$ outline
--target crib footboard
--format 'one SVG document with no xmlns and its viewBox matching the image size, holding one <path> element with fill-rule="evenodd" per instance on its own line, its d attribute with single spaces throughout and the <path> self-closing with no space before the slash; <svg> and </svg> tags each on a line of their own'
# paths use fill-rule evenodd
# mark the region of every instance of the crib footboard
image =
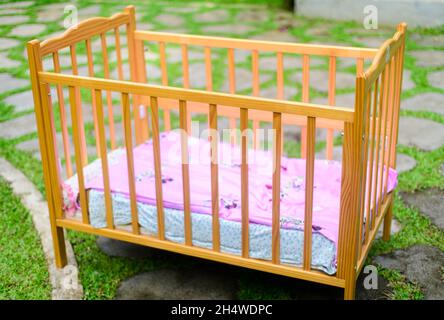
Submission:
<svg viewBox="0 0 444 320">
<path fill-rule="evenodd" d="M 66 265 L 63 229 L 71 229 L 216 261 L 344 288 L 345 298 L 354 299 L 355 283 L 377 230 L 385 216 L 384 237 L 389 235 L 393 195 L 387 192 L 387 168 L 395 168 L 396 147 L 405 32 L 405 25 L 400 25 L 394 37 L 386 42 L 379 51 L 371 49 L 300 45 L 258 41 L 215 38 L 208 42 L 205 37 L 151 33 L 136 30 L 134 7 L 128 7 L 125 11 L 108 18 L 94 18 L 83 22 L 60 37 L 42 42 L 35 40 L 28 43 L 28 52 L 45 184 L 52 229 L 57 268 Z M 191 112 L 203 113 L 207 118 L 208 129 L 218 132 L 218 117 L 228 117 L 232 128 L 239 120 L 240 141 L 241 254 L 230 254 L 221 252 L 218 146 L 218 139 L 211 139 L 211 225 L 212 247 L 207 249 L 194 246 L 190 203 L 189 140 Z M 277 51 L 278 92 L 283 93 L 283 52 L 302 54 L 304 62 L 303 103 L 235 94 L 233 85 L 230 93 L 212 92 L 211 46 L 228 48 L 229 58 L 235 48 L 251 50 L 253 59 L 253 90 L 258 88 L 257 51 Z M 336 275 L 328 275 L 312 268 L 313 208 L 316 132 L 318 128 L 343 131 L 342 146 L 342 170 Z M 280 250 L 281 228 L 281 169 L 283 127 L 287 123 L 302 126 L 302 155 L 305 159 L 305 206 L 303 226 L 303 261 L 300 267 L 282 263 Z M 271 121 L 273 151 L 272 184 L 271 261 L 251 258 L 249 252 L 249 164 L 248 157 L 250 120 L 255 130 L 259 121 Z M 336 57 L 353 57 L 357 62 L 355 109 L 308 103 L 309 54 L 330 57 L 333 80 Z M 182 134 L 180 142 L 181 173 L 182 177 L 184 244 L 166 240 L 165 212 L 162 176 L 161 128 L 168 132 L 172 116 L 177 116 Z M 156 201 L 157 235 L 144 234 L 140 228 L 135 180 L 134 147 L 152 138 Z M 162 76 L 163 85 L 147 84 L 143 40 L 158 41 L 161 58 L 164 64 L 164 43 L 169 41 L 182 44 L 184 55 L 184 88 L 168 86 L 166 76 Z M 122 229 L 115 225 L 110 184 L 108 151 L 123 147 L 126 155 L 131 221 L 130 229 Z M 91 224 L 84 169 L 88 164 L 92 153 L 101 160 L 106 221 L 106 228 L 94 228 Z M 205 45 L 205 59 L 207 67 L 207 91 L 187 89 L 188 66 L 186 44 Z M 81 219 L 71 219 L 64 209 L 63 179 L 71 177 L 77 173 Z M 117 79 L 110 78 L 108 45 L 110 33 L 116 50 Z M 68 47 L 72 66 L 72 74 L 62 74 L 59 51 Z M 77 64 L 77 47 L 80 43 L 87 56 L 87 74 L 82 75 Z M 126 43 L 130 74 L 125 79 L 120 49 Z M 94 63 L 100 54 L 103 77 L 97 76 Z M 52 57 L 53 70 L 43 70 L 43 60 Z M 231 83 L 235 78 L 233 59 L 229 59 L 229 75 Z M 374 58 L 373 63 L 367 72 L 363 70 L 364 58 Z M 97 38 L 103 51 L 95 55 L 93 36 Z M 329 160 L 332 156 L 333 136 L 329 134 Z M 113 124 L 116 118 L 122 118 L 122 128 Z M 164 75 L 168 66 L 162 65 Z M 91 123 L 84 121 L 89 116 Z"/>
</svg>

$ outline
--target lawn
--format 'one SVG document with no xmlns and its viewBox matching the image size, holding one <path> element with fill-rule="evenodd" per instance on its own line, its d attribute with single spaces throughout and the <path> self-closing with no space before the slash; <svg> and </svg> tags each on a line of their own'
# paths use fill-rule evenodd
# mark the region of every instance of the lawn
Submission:
<svg viewBox="0 0 444 320">
<path fill-rule="evenodd" d="M 46 262 L 38 234 L 34 228 L 32 220 L 28 211 L 21 203 L 19 198 L 14 195 L 12 189 L 4 179 L 0 177 L 0 300 L 5 299 L 50 299 L 52 291 L 48 276 L 48 271 Z"/>
</svg>

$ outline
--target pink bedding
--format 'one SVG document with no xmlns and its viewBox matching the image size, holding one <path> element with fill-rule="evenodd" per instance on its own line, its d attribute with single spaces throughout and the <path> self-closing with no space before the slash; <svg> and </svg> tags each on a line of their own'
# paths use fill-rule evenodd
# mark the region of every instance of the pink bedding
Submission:
<svg viewBox="0 0 444 320">
<path fill-rule="evenodd" d="M 336 243 L 338 236 L 339 207 L 341 174 L 341 163 L 336 161 L 316 160 L 314 176 L 313 215 L 313 232 L 319 232 Z M 257 150 L 249 150 L 249 212 L 250 222 L 267 225 L 271 225 L 272 217 L 272 152 Z M 281 166 L 281 227 L 303 229 L 305 202 L 305 160 L 282 157 Z M 240 147 L 220 142 L 219 147 L 219 178 L 220 218 L 241 222 L 240 157 Z M 191 209 L 193 213 L 211 214 L 211 176 L 209 159 L 210 143 L 205 140 L 189 137 Z M 162 179 L 164 207 L 183 210 L 183 198 L 180 135 L 174 132 L 162 133 L 160 139 L 161 147 Z M 150 140 L 134 148 L 134 162 L 137 200 L 144 203 L 155 205 L 156 198 L 152 141 Z M 120 152 L 109 164 L 110 183 L 112 192 L 129 196 L 126 154 Z M 101 173 L 86 177 L 85 185 L 87 189 L 103 190 L 103 181 Z M 393 190 L 397 182 L 396 171 L 389 169 L 388 191 Z"/>
</svg>

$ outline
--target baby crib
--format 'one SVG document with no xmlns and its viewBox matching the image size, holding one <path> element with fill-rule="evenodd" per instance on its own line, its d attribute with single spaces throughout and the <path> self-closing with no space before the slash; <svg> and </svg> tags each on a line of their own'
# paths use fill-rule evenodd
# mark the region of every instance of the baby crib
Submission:
<svg viewBox="0 0 444 320">
<path fill-rule="evenodd" d="M 344 299 L 354 299 L 356 281 L 379 228 L 383 223 L 383 240 L 390 238 L 394 182 L 389 179 L 395 168 L 406 24 L 400 23 L 395 34 L 378 49 L 246 40 L 136 30 L 134 7 L 129 6 L 122 12 L 107 18 L 99 17 L 85 20 L 61 35 L 44 41 L 31 40 L 27 47 L 44 175 L 57 268 L 67 264 L 63 229 L 80 231 L 192 256 L 344 288 Z M 316 172 L 333 163 L 338 165 L 336 239 L 333 255 L 334 270 L 328 274 L 312 266 L 319 249 L 318 232 L 313 222 L 321 215 L 314 207 Z M 272 165 L 267 168 L 270 178 L 270 212 L 265 236 L 269 241 L 269 258 L 254 256 L 254 228 L 263 228 L 252 220 L 251 184 L 262 171 L 256 171 L 248 160 L 254 150 L 260 153 L 264 143 L 256 133 L 269 123 L 272 134 L 271 143 L 273 147 L 267 154 Z M 282 212 L 282 179 L 286 180 L 285 165 L 293 161 L 302 166 L 302 185 L 297 187 L 303 199 L 298 231 L 299 263 L 289 263 L 281 258 L 292 244 L 282 218 L 291 213 Z M 224 208 L 220 198 L 221 180 L 227 172 L 219 162 L 218 151 L 228 146 L 238 148 L 239 161 L 235 169 L 238 174 L 238 222 L 227 222 L 221 214 Z M 229 144 L 219 144 L 218 135 L 198 140 L 210 148 L 210 162 L 193 170 L 189 161 L 192 119 L 206 119 L 208 129 L 218 130 L 222 119 L 230 129 L 240 128 L 241 135 L 232 135 Z M 175 118 L 181 131 L 178 150 L 182 201 L 179 211 L 172 211 L 164 200 L 173 196 L 164 181 L 165 139 L 173 130 Z M 210 245 L 199 245 L 196 226 L 200 223 L 193 212 L 193 173 L 208 170 L 209 213 L 197 215 L 205 221 Z M 354 109 L 336 105 L 336 75 L 338 59 L 351 59 L 356 72 Z M 138 200 L 143 198 L 137 174 L 139 156 L 147 151 L 153 171 L 151 183 L 155 194 L 152 198 L 148 227 L 142 224 L 144 205 Z M 311 103 L 310 66 L 313 56 L 328 65 L 326 88 L 328 104 Z M 275 56 L 276 98 L 261 98 L 260 54 L 264 52 Z M 246 94 L 238 94 L 236 53 L 241 51 L 249 55 L 251 90 Z M 284 157 L 283 146 L 285 127 L 300 127 L 300 160 L 289 160 Z M 201 48 L 206 82 L 203 88 L 191 88 L 195 75 L 189 68 L 196 48 Z M 127 183 L 122 214 L 128 213 L 125 226 L 117 222 L 117 190 L 111 187 L 118 176 L 125 176 Z M 285 82 L 290 71 L 300 75 L 301 101 L 284 100 Z M 212 65 L 222 62 L 227 66 L 228 84 L 223 92 L 216 92 Z M 168 52 L 172 47 L 181 54 L 179 86 L 173 86 Z M 92 198 L 97 194 L 88 183 L 88 175 L 93 171 L 101 182 L 100 195 L 104 205 L 92 208 Z M 315 160 L 317 133 L 320 129 L 326 132 L 326 160 Z M 169 237 L 172 227 L 172 216 L 179 220 L 181 241 Z M 228 223 L 235 223 L 240 238 L 222 235 Z M 334 145 L 341 146 L 342 162 L 332 162 Z M 236 239 L 238 252 L 224 250 L 224 243 Z M 284 65 L 285 57 L 291 55 L 300 59 L 300 65 Z M 126 170 L 116 172 L 115 157 L 121 157 Z M 77 187 L 71 195 L 65 179 Z M 102 225 L 95 223 L 101 213 Z M 65 200 L 74 197 L 74 205 Z M 364 71 L 366 61 L 372 64 Z M 156 228 L 147 233 L 151 224 Z M 243 134 L 250 129 L 253 135 Z"/>
</svg>

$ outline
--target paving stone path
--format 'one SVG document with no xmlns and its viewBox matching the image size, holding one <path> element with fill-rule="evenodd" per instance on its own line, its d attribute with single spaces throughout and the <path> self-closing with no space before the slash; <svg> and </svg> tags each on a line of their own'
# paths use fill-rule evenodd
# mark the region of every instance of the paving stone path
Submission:
<svg viewBox="0 0 444 320">
<path fill-rule="evenodd" d="M 432 223 L 442 230 L 444 230 L 444 191 L 436 189 L 428 189 L 428 190 L 413 192 L 415 193 L 401 193 L 402 198 L 408 205 L 413 207 L 419 210 L 419 211 L 430 219 Z"/>
<path fill-rule="evenodd" d="M 304 18 L 294 18 L 291 13 L 258 5 L 235 4 L 215 7 L 194 3 L 181 7 L 158 4 L 156 11 L 150 11 L 150 4 L 135 1 L 139 29 L 244 37 L 263 40 L 296 42 L 302 39 L 315 43 L 378 47 L 393 31 L 385 28 L 378 31 L 371 31 L 358 28 L 346 28 L 350 40 L 339 42 L 332 34 L 332 23 L 324 22 L 311 23 L 309 28 Z M 40 4 L 36 1 L 23 1 L 0 4 L 0 140 L 20 139 L 15 147 L 39 158 L 38 141 L 32 134 L 36 129 L 26 56 L 25 42 L 34 38 L 44 39 L 62 33 L 65 4 Z M 404 72 L 403 83 L 402 116 L 400 121 L 399 144 L 425 154 L 439 150 L 444 146 L 444 35 L 422 35 L 414 31 L 407 36 L 415 43 L 414 50 L 406 49 L 409 60 Z M 202 277 L 195 273 L 184 273 L 173 270 L 157 270 L 150 273 L 140 274 L 122 283 L 118 291 L 117 298 L 165 298 L 168 291 L 171 299 L 187 293 L 189 298 L 207 297 L 228 298 L 235 294 L 235 282 L 225 277 L 222 282 L 217 274 L 206 274 Z M 432 189 L 410 194 L 402 193 L 403 201 L 425 215 L 439 228 L 443 228 L 444 201 L 442 191 Z M 337 88 L 341 89 L 336 98 L 337 105 L 353 108 L 355 79 L 353 59 L 338 59 Z M 310 78 L 311 88 L 316 94 L 311 102 L 327 104 L 328 60 L 314 56 L 310 61 L 311 71 Z M 443 252 L 433 248 L 416 247 L 378 260 L 383 264 L 390 260 L 390 265 L 406 272 L 407 278 L 422 283 L 426 278 L 417 277 L 415 271 L 411 274 L 407 266 L 413 254 L 426 257 L 432 253 L 438 256 Z M 284 66 L 290 68 L 285 74 L 285 97 L 289 99 L 300 98 L 300 88 L 302 63 L 300 56 L 284 55 Z M 269 98 L 276 97 L 275 79 L 276 57 L 270 54 L 260 55 L 260 95 Z M 236 72 L 236 91 L 240 93 L 251 93 L 252 76 L 250 51 L 235 50 Z M 131 245 L 112 242 L 99 238 L 98 245 L 107 254 L 127 257 L 148 258 L 154 254 L 152 250 Z M 206 88 L 203 50 L 189 49 L 191 83 L 191 88 Z M 229 92 L 226 52 L 219 50 L 213 50 L 215 91 Z M 180 47 L 167 45 L 170 85 L 182 86 L 181 65 L 182 59 Z M 80 19 L 117 12 L 123 8 L 122 4 L 102 4 L 81 5 L 78 11 Z M 147 72 L 150 82 L 159 84 L 162 76 L 157 49 L 146 51 L 146 58 L 149 64 Z M 398 172 L 407 174 L 418 166 L 416 159 L 399 152 L 397 159 Z M 358 290 L 358 297 L 364 299 L 377 299 L 386 297 L 384 284 L 382 292 L 374 293 Z M 78 56 L 79 73 L 87 75 L 86 56 L 80 52 Z M 91 105 L 86 104 L 84 117 L 87 124 L 92 122 Z M 62 66 L 70 67 L 70 57 L 63 53 L 60 57 Z M 123 60 L 127 60 L 125 37 L 121 37 L 123 52 Z M 341 147 L 334 147 L 334 157 L 339 160 L 341 156 Z M 109 56 L 112 63 L 117 60 L 114 48 L 109 50 Z M 100 39 L 92 42 L 93 50 L 101 50 Z M 395 221 L 391 231 L 397 233 L 403 227 Z M 51 60 L 44 60 L 44 70 L 52 68 Z M 129 67 L 127 62 L 123 67 L 125 75 L 129 75 Z M 107 37 L 107 44 L 114 46 L 114 38 Z M 436 294 L 427 290 L 426 297 L 435 298 Z M 112 68 L 111 77 L 117 78 L 117 70 Z M 90 145 L 87 152 L 94 154 L 95 147 Z M 168 285 L 160 285 L 159 279 L 165 280 Z M 117 124 L 115 129 L 121 133 L 121 125 Z M 299 132 L 291 132 L 292 136 L 299 136 Z M 431 271 L 421 269 L 428 276 Z M 435 284 L 424 284 L 425 289 Z M 440 170 L 444 176 L 444 163 Z M 201 283 L 193 288 L 192 283 Z M 96 72 L 104 71 L 99 67 Z M 61 140 L 60 132 L 57 139 Z"/>
<path fill-rule="evenodd" d="M 444 299 L 444 282 L 442 278 L 442 268 L 444 265 L 444 252 L 437 248 L 430 246 L 420 245 L 416 245 L 403 250 L 397 250 L 388 254 L 379 256 L 374 259 L 374 262 L 385 268 L 398 270 L 405 275 L 408 280 L 419 285 L 424 293 L 425 299 L 436 300 L 440 300 Z"/>
</svg>

